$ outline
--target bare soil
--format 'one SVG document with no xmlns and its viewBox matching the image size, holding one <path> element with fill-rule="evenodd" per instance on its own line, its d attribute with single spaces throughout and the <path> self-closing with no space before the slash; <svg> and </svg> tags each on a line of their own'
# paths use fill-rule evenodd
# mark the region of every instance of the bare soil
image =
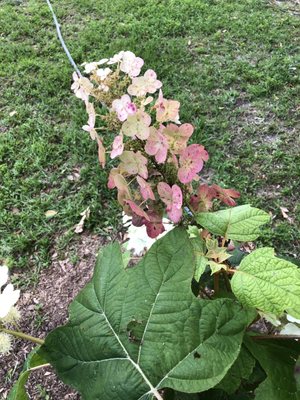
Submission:
<svg viewBox="0 0 300 400">
<path fill-rule="evenodd" d="M 62 325 L 67 321 L 68 307 L 70 303 L 91 277 L 97 253 L 100 247 L 104 245 L 104 240 L 98 236 L 84 233 L 70 247 L 64 254 L 64 259 L 59 259 L 57 253 L 53 253 L 51 266 L 42 272 L 37 286 L 27 291 L 22 292 L 18 307 L 23 315 L 19 324 L 19 330 L 36 337 L 43 338 L 56 327 Z M 30 399 L 58 400 L 67 399 L 77 400 L 81 397 L 66 385 L 62 384 L 51 367 L 32 372 L 27 385 L 27 391 Z M 35 345 L 21 340 L 14 340 L 13 350 L 9 355 L 0 357 L 0 400 L 6 400 L 10 390 L 18 377 L 24 362 L 28 354 Z M 68 255 L 74 254 L 74 246 L 78 261 L 74 266 Z"/>
</svg>

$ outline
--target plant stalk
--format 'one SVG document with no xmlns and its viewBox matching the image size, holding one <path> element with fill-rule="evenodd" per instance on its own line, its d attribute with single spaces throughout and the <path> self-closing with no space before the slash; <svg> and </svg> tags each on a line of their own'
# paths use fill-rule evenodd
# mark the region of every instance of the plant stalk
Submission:
<svg viewBox="0 0 300 400">
<path fill-rule="evenodd" d="M 2 331 L 8 334 L 10 334 L 16 337 L 21 338 L 25 340 L 28 340 L 35 343 L 40 345 L 44 344 L 44 340 L 37 338 L 19 331 L 10 330 L 3 327 L 0 327 L 0 331 Z"/>
</svg>

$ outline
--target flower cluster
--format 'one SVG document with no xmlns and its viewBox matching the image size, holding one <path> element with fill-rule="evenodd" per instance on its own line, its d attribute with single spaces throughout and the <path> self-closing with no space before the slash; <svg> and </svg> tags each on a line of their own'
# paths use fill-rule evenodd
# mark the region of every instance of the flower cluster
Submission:
<svg viewBox="0 0 300 400">
<path fill-rule="evenodd" d="M 19 312 L 16 307 L 13 307 L 18 300 L 20 295 L 20 290 L 15 290 L 12 284 L 7 284 L 8 278 L 9 278 L 8 271 L 8 267 L 4 265 L 0 267 L 0 353 L 4 354 L 8 353 L 11 347 L 11 337 L 7 334 L 1 331 L 1 327 L 4 326 L 16 323 L 19 320 L 20 316 Z M 2 286 L 6 285 L 4 289 L 2 291 Z"/>
<path fill-rule="evenodd" d="M 119 202 L 123 208 L 125 214 L 132 217 L 132 223 L 136 226 L 145 225 L 148 236 L 155 238 L 164 231 L 163 218 L 165 214 L 175 225 L 183 219 L 184 210 L 191 212 L 206 211 L 212 208 L 214 198 L 228 205 L 234 205 L 239 193 L 231 189 L 223 189 L 217 185 L 209 186 L 201 181 L 199 173 L 210 156 L 201 144 L 187 144 L 194 131 L 194 127 L 188 123 L 181 124 L 179 116 L 180 102 L 165 98 L 162 91 L 162 82 L 158 80 L 155 71 L 148 69 L 142 74 L 140 72 L 145 62 L 130 51 L 122 51 L 111 58 L 84 64 L 87 77 L 78 77 L 75 72 L 73 76 L 74 82 L 72 86 L 76 96 L 84 101 L 88 116 L 88 122 L 83 127 L 98 144 L 98 155 L 100 163 L 104 168 L 108 152 L 111 159 L 118 159 L 119 163 L 109 172 L 108 187 L 112 189 L 117 188 Z M 115 133 L 107 147 L 105 138 L 98 133 L 102 130 Z M 106 113 L 96 114 L 97 102 L 104 106 Z M 103 123 L 96 127 L 97 115 Z"/>
</svg>

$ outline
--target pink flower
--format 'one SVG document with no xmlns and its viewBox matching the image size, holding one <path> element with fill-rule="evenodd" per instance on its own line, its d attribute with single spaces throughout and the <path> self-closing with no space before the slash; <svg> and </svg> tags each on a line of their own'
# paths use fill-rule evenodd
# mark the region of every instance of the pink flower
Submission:
<svg viewBox="0 0 300 400">
<path fill-rule="evenodd" d="M 141 57 L 136 57 L 135 54 L 130 51 L 125 51 L 122 56 L 122 59 L 120 65 L 120 70 L 125 73 L 129 75 L 130 77 L 134 77 L 138 76 L 142 67 L 144 63 L 143 59 L 139 58 Z"/>
<path fill-rule="evenodd" d="M 165 228 L 162 222 L 162 216 L 155 211 L 150 209 L 147 213 L 149 220 L 144 220 L 144 225 L 145 223 L 147 233 L 150 238 L 155 238 L 165 231 Z"/>
<path fill-rule="evenodd" d="M 193 210 L 198 212 L 200 211 L 204 212 L 209 210 L 211 209 L 213 204 L 212 200 L 216 197 L 216 192 L 214 188 L 207 185 L 207 184 L 203 184 L 198 187 L 197 194 L 196 194 L 191 197 L 190 204 Z"/>
<path fill-rule="evenodd" d="M 137 109 L 136 105 L 132 102 L 131 101 L 130 97 L 126 94 L 121 97 L 121 99 L 117 99 L 112 102 L 112 110 L 116 112 L 120 121 L 125 121 L 128 117 L 130 115 L 134 115 L 137 110 Z"/>
<path fill-rule="evenodd" d="M 92 140 L 95 140 L 97 136 L 97 133 L 95 129 L 95 124 L 96 116 L 94 106 L 93 104 L 87 101 L 86 104 L 86 110 L 88 114 L 89 118 L 88 120 L 88 124 L 83 126 L 82 129 L 90 133 L 90 136 Z"/>
<path fill-rule="evenodd" d="M 140 187 L 140 191 L 144 200 L 149 200 L 147 199 L 155 200 L 155 196 L 149 183 L 139 176 L 137 176 L 137 181 Z"/>
<path fill-rule="evenodd" d="M 168 143 L 166 137 L 158 130 L 153 127 L 150 127 L 150 134 L 147 140 L 145 147 L 145 151 L 148 155 L 155 156 L 157 163 L 164 163 L 167 157 L 168 147 Z"/>
<path fill-rule="evenodd" d="M 74 81 L 71 87 L 71 88 L 74 92 L 76 96 L 86 102 L 88 101 L 88 98 L 90 94 L 93 89 L 93 85 L 89 80 L 88 78 L 84 77 L 79 77 L 75 71 L 72 76 Z"/>
<path fill-rule="evenodd" d="M 147 164 L 147 159 L 142 155 L 140 151 L 136 152 L 136 153 L 132 151 L 124 151 L 120 157 L 121 162 L 120 165 L 120 169 L 121 173 L 125 172 L 129 175 L 140 175 L 142 178 L 147 179 L 148 177 L 148 171 L 146 166 Z"/>
<path fill-rule="evenodd" d="M 180 103 L 177 101 L 164 99 L 162 91 L 160 89 L 159 94 L 159 96 L 156 102 L 154 107 L 156 110 L 156 118 L 158 122 L 163 122 L 172 121 L 176 123 L 180 123 L 179 120 L 179 113 Z"/>
<path fill-rule="evenodd" d="M 178 171 L 178 178 L 181 183 L 186 184 L 192 181 L 196 177 L 197 173 L 202 170 L 204 161 L 207 161 L 209 157 L 207 152 L 202 145 L 192 144 L 187 147 L 181 154 L 179 159 L 179 163 L 180 167 Z"/>
<path fill-rule="evenodd" d="M 125 200 L 124 203 L 128 204 L 133 213 L 139 216 L 144 218 L 145 220 L 150 221 L 150 219 L 147 214 L 141 207 L 136 204 L 131 200 Z"/>
<path fill-rule="evenodd" d="M 132 79 L 132 83 L 128 88 L 128 93 L 131 95 L 141 97 L 146 96 L 147 93 L 154 93 L 162 86 L 162 82 L 159 81 L 155 72 L 154 71 L 149 69 L 145 72 L 144 76 L 138 77 Z"/>
<path fill-rule="evenodd" d="M 149 127 L 151 123 L 151 118 L 146 112 L 139 110 L 133 115 L 128 116 L 127 121 L 124 122 L 122 126 L 122 133 L 127 136 L 132 137 L 136 136 L 137 137 L 142 140 L 146 140 L 149 137 L 150 131 Z"/>
<path fill-rule="evenodd" d="M 183 199 L 182 192 L 179 186 L 175 184 L 171 188 L 166 182 L 160 182 L 157 186 L 158 193 L 161 199 L 166 205 L 166 210 L 169 217 L 174 223 L 178 223 L 180 221 L 182 214 L 182 203 Z"/>
<path fill-rule="evenodd" d="M 168 142 L 171 153 L 178 154 L 180 153 L 186 148 L 188 140 L 191 136 L 194 130 L 193 126 L 190 124 L 186 123 L 179 126 L 173 123 L 169 123 L 162 132 L 165 136 Z"/>
<path fill-rule="evenodd" d="M 115 179 L 116 175 L 120 174 L 120 169 L 118 168 L 112 168 L 109 174 L 107 187 L 110 189 L 112 189 L 116 187 Z"/>
<path fill-rule="evenodd" d="M 238 198 L 240 197 L 240 193 L 237 191 L 233 189 L 225 189 L 215 184 L 211 186 L 216 192 L 216 199 L 217 197 L 220 201 L 229 206 L 235 206 L 236 204 L 234 198 Z"/>
<path fill-rule="evenodd" d="M 113 142 L 112 146 L 112 150 L 110 155 L 111 159 L 113 159 L 122 154 L 124 149 L 123 138 L 123 136 L 121 135 L 117 135 L 119 136 L 116 136 Z"/>
</svg>

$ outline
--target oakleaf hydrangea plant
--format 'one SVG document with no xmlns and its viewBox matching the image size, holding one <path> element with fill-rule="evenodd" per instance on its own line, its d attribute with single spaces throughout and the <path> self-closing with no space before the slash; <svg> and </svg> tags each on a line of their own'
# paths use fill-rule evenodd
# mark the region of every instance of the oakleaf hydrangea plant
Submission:
<svg viewBox="0 0 300 400">
<path fill-rule="evenodd" d="M 84 400 L 217 399 L 300 400 L 298 357 L 300 353 L 300 270 L 293 263 L 277 256 L 272 248 L 257 248 L 248 254 L 243 243 L 257 240 L 262 225 L 269 222 L 269 214 L 250 205 L 235 205 L 240 194 L 235 190 L 207 184 L 200 176 L 209 156 L 202 144 L 189 143 L 194 131 L 192 124 L 180 122 L 180 102 L 163 96 L 162 84 L 154 70 L 144 69 L 144 61 L 130 51 L 122 51 L 110 58 L 84 64 L 86 76 L 82 77 L 74 72 L 72 90 L 84 103 L 88 118 L 83 128 L 97 144 L 100 166 L 113 165 L 108 175 L 108 189 L 115 190 L 127 222 L 131 223 L 127 250 L 117 242 L 100 250 L 92 279 L 71 304 L 68 323 L 52 332 L 43 340 L 22 336 L 41 344 L 29 357 L 22 374 L 11 392 L 10 399 L 25 399 L 24 384 L 31 370 L 51 364 L 63 381 L 79 391 Z M 128 248 L 141 252 L 152 245 L 138 263 L 129 263 Z M 262 333 L 261 325 L 269 328 Z M 0 329 L 6 332 L 3 322 Z"/>
</svg>

